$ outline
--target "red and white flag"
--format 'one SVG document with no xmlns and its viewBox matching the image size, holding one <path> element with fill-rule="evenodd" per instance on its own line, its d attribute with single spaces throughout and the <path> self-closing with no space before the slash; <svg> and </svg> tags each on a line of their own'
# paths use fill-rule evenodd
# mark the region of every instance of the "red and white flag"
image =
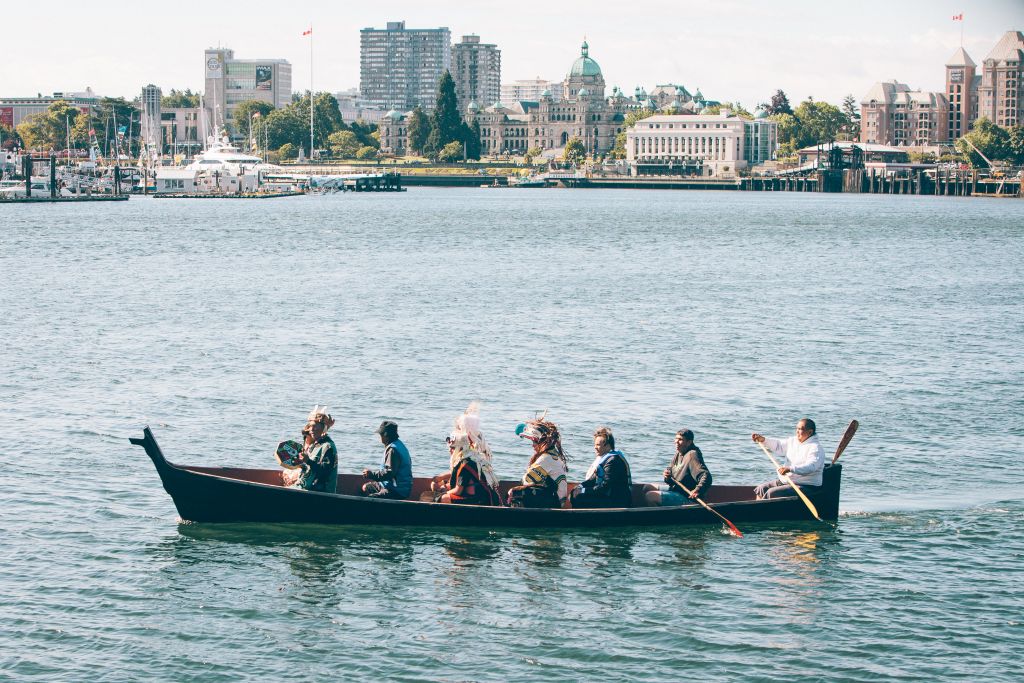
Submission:
<svg viewBox="0 0 1024 683">
<path fill-rule="evenodd" d="M 310 27 L 310 28 L 303 32 L 302 34 L 303 36 L 307 36 L 312 34 L 312 27 Z"/>
<path fill-rule="evenodd" d="M 963 13 L 959 13 L 961 14 L 953 15 L 951 20 L 956 21 L 963 21 Z"/>
</svg>

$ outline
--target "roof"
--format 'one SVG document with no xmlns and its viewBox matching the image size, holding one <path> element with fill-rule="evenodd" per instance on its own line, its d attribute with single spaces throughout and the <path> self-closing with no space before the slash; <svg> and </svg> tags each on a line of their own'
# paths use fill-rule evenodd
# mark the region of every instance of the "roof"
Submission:
<svg viewBox="0 0 1024 683">
<path fill-rule="evenodd" d="M 838 141 L 831 144 L 842 149 L 849 149 L 854 146 L 858 147 L 865 152 L 880 153 L 899 153 L 904 154 L 907 152 L 906 148 L 900 148 L 887 145 L 872 143 L 866 143 L 847 141 Z M 815 153 L 819 150 L 819 145 L 811 145 L 798 150 L 798 154 L 808 154 Z M 821 144 L 822 149 L 827 149 L 828 143 Z"/>
<path fill-rule="evenodd" d="M 1019 60 L 1024 58 L 1024 35 L 1019 31 L 1007 31 L 1002 37 L 986 58 L 986 60 L 1006 61 L 1007 60 Z"/>
<path fill-rule="evenodd" d="M 945 66 L 957 66 L 976 67 L 975 63 L 966 52 L 963 47 L 960 47 L 947 62 Z"/>
<path fill-rule="evenodd" d="M 569 77 L 590 76 L 598 76 L 603 75 L 597 62 L 589 57 L 589 46 L 585 40 L 581 48 L 581 56 L 575 60 L 570 69 Z"/>
</svg>

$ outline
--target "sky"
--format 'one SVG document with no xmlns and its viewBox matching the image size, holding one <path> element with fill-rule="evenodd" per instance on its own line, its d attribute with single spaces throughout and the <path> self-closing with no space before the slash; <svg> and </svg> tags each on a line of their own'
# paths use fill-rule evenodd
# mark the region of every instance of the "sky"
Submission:
<svg viewBox="0 0 1024 683">
<path fill-rule="evenodd" d="M 477 0 L 473 2 L 392 0 L 388 3 L 294 0 L 242 0 L 215 3 L 49 0 L 44 7 L 19 0 L 4 3 L 0 24 L 0 98 L 92 89 L 100 95 L 134 98 L 148 82 L 163 88 L 203 90 L 203 50 L 216 45 L 233 48 L 238 59 L 285 58 L 293 64 L 293 91 L 306 91 L 310 85 L 310 39 L 302 31 L 313 27 L 313 88 L 334 93 L 359 85 L 359 30 L 366 27 L 384 28 L 388 21 L 405 21 L 408 28 L 449 27 L 454 42 L 471 33 L 502 51 L 502 82 L 536 77 L 561 82 L 586 39 L 605 76 L 608 93 L 616 84 L 630 95 L 637 85 L 680 84 L 713 100 L 740 102 L 751 109 L 782 88 L 794 105 L 810 96 L 838 104 L 847 93 L 860 99 L 876 81 L 895 79 L 924 90 L 944 88 L 944 64 L 961 44 L 979 65 L 1006 30 L 1024 31 L 1024 0 L 867 0 L 847 1 L 631 0 L 612 3 L 599 0 Z M 963 24 L 951 19 L 963 12 Z"/>
</svg>

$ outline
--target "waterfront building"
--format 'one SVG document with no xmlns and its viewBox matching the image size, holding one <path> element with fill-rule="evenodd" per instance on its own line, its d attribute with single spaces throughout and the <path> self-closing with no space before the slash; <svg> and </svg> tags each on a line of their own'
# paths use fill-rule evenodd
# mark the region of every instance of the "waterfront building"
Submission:
<svg viewBox="0 0 1024 683">
<path fill-rule="evenodd" d="M 768 119 L 764 111 L 759 109 L 758 118 L 751 120 L 740 118 L 727 111 L 712 115 L 659 114 L 643 119 L 627 130 L 626 137 L 627 164 L 633 175 L 679 175 L 730 176 L 750 166 L 774 159 L 777 146 L 777 123 Z"/>
<path fill-rule="evenodd" d="M 520 101 L 538 102 L 545 91 L 549 92 L 554 101 L 559 101 L 561 97 L 561 83 L 545 80 L 538 77 L 534 79 L 512 81 L 511 83 L 503 83 L 500 88 L 500 103 L 506 106 L 511 106 Z M 484 107 L 494 102 L 490 100 L 476 100 Z"/>
<path fill-rule="evenodd" d="M 288 105 L 292 97 L 292 65 L 285 59 L 236 59 L 231 48 L 210 48 L 205 51 L 204 58 L 205 77 L 204 108 L 208 119 L 214 126 L 222 124 L 229 126 L 233 125 L 234 111 L 242 102 L 254 100 L 267 102 L 277 109 Z"/>
<path fill-rule="evenodd" d="M 200 118 L 202 111 L 198 106 L 193 108 L 162 108 L 160 113 L 161 153 L 179 157 L 189 157 L 202 150 L 204 143 L 201 133 Z"/>
<path fill-rule="evenodd" d="M 446 27 L 431 29 L 406 29 L 404 21 L 388 22 L 385 29 L 363 28 L 360 33 L 360 94 L 364 100 L 385 110 L 409 111 L 418 106 L 431 111 L 435 106 L 439 80 L 443 73 L 451 68 L 450 30 Z"/>
<path fill-rule="evenodd" d="M 470 102 L 485 103 L 494 103 L 499 101 L 500 94 L 501 52 L 494 44 L 483 44 L 477 35 L 462 36 L 462 42 L 451 46 L 451 74 L 454 80 L 459 110 L 464 111 Z"/>
<path fill-rule="evenodd" d="M 948 133 L 947 140 L 950 144 L 968 132 L 977 116 L 978 108 L 978 92 L 981 76 L 976 74 L 976 64 L 961 46 L 946 63 L 946 92 L 949 109 L 947 125 Z"/>
<path fill-rule="evenodd" d="M 909 161 L 909 150 L 904 147 L 896 147 L 880 144 L 844 141 L 808 146 L 797 151 L 798 162 L 801 166 L 813 163 L 822 164 L 826 162 L 832 147 L 841 148 L 849 157 L 849 152 L 855 147 L 861 151 L 861 158 L 866 167 L 873 168 L 890 167 L 901 164 L 906 165 Z"/>
<path fill-rule="evenodd" d="M 1008 31 L 998 42 L 982 63 L 982 77 L 978 92 L 978 115 L 1007 128 L 1024 122 L 1024 99 L 1019 96 L 1020 85 L 1024 80 L 1024 35 L 1019 31 Z"/>
<path fill-rule="evenodd" d="M 93 107 L 97 107 L 102 98 L 89 88 L 81 92 L 68 91 L 64 92 L 55 92 L 50 96 L 43 96 L 39 94 L 34 97 L 6 97 L 0 98 L 0 123 L 13 127 L 17 126 L 28 116 L 44 112 L 55 102 L 60 100 L 65 101 L 68 105 L 85 113 L 89 113 Z"/>
<path fill-rule="evenodd" d="M 478 120 L 480 124 L 482 152 L 486 154 L 524 154 L 530 147 L 549 152 L 563 148 L 571 137 L 577 137 L 582 141 L 587 153 L 593 155 L 605 154 L 614 147 L 616 135 L 622 131 L 625 114 L 641 106 L 615 86 L 609 96 L 605 96 L 606 85 L 600 66 L 589 54 L 589 45 L 584 41 L 579 58 L 574 61 L 561 85 L 561 97 L 556 99 L 550 90 L 543 91 L 538 101 L 520 101 L 510 106 L 500 103 L 482 107 L 472 102 L 465 115 L 468 121 Z"/>
<path fill-rule="evenodd" d="M 920 146 L 944 143 L 949 140 L 949 102 L 945 94 L 937 92 L 913 91 L 905 84 L 894 80 L 875 83 L 861 101 L 861 142 L 900 146 Z"/>
</svg>

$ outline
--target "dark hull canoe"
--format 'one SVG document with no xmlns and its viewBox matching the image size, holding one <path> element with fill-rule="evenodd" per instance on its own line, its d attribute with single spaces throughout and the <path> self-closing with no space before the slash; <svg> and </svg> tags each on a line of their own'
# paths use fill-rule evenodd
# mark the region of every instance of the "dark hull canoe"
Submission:
<svg viewBox="0 0 1024 683">
<path fill-rule="evenodd" d="M 641 507 L 606 509 L 531 509 L 440 504 L 418 501 L 419 495 L 429 488 L 429 479 L 417 478 L 409 500 L 376 500 L 356 495 L 363 479 L 356 475 L 339 475 L 338 493 L 311 492 L 283 487 L 280 470 L 184 466 L 167 461 L 149 428 L 145 427 L 143 438 L 130 438 L 132 444 L 142 446 L 153 461 L 165 489 L 172 498 L 181 519 L 194 522 L 283 522 L 355 525 L 513 527 L 574 528 L 624 526 L 648 527 L 722 523 L 718 518 L 697 504 L 674 507 Z M 804 504 L 797 497 L 754 501 L 751 486 L 715 486 L 711 488 L 705 500 L 737 525 L 755 522 L 805 521 L 813 519 Z M 822 489 L 809 496 L 824 520 L 837 519 L 842 465 L 826 467 Z M 641 485 L 634 485 L 634 503 L 642 505 Z M 502 490 L 519 482 L 503 481 Z"/>
</svg>

